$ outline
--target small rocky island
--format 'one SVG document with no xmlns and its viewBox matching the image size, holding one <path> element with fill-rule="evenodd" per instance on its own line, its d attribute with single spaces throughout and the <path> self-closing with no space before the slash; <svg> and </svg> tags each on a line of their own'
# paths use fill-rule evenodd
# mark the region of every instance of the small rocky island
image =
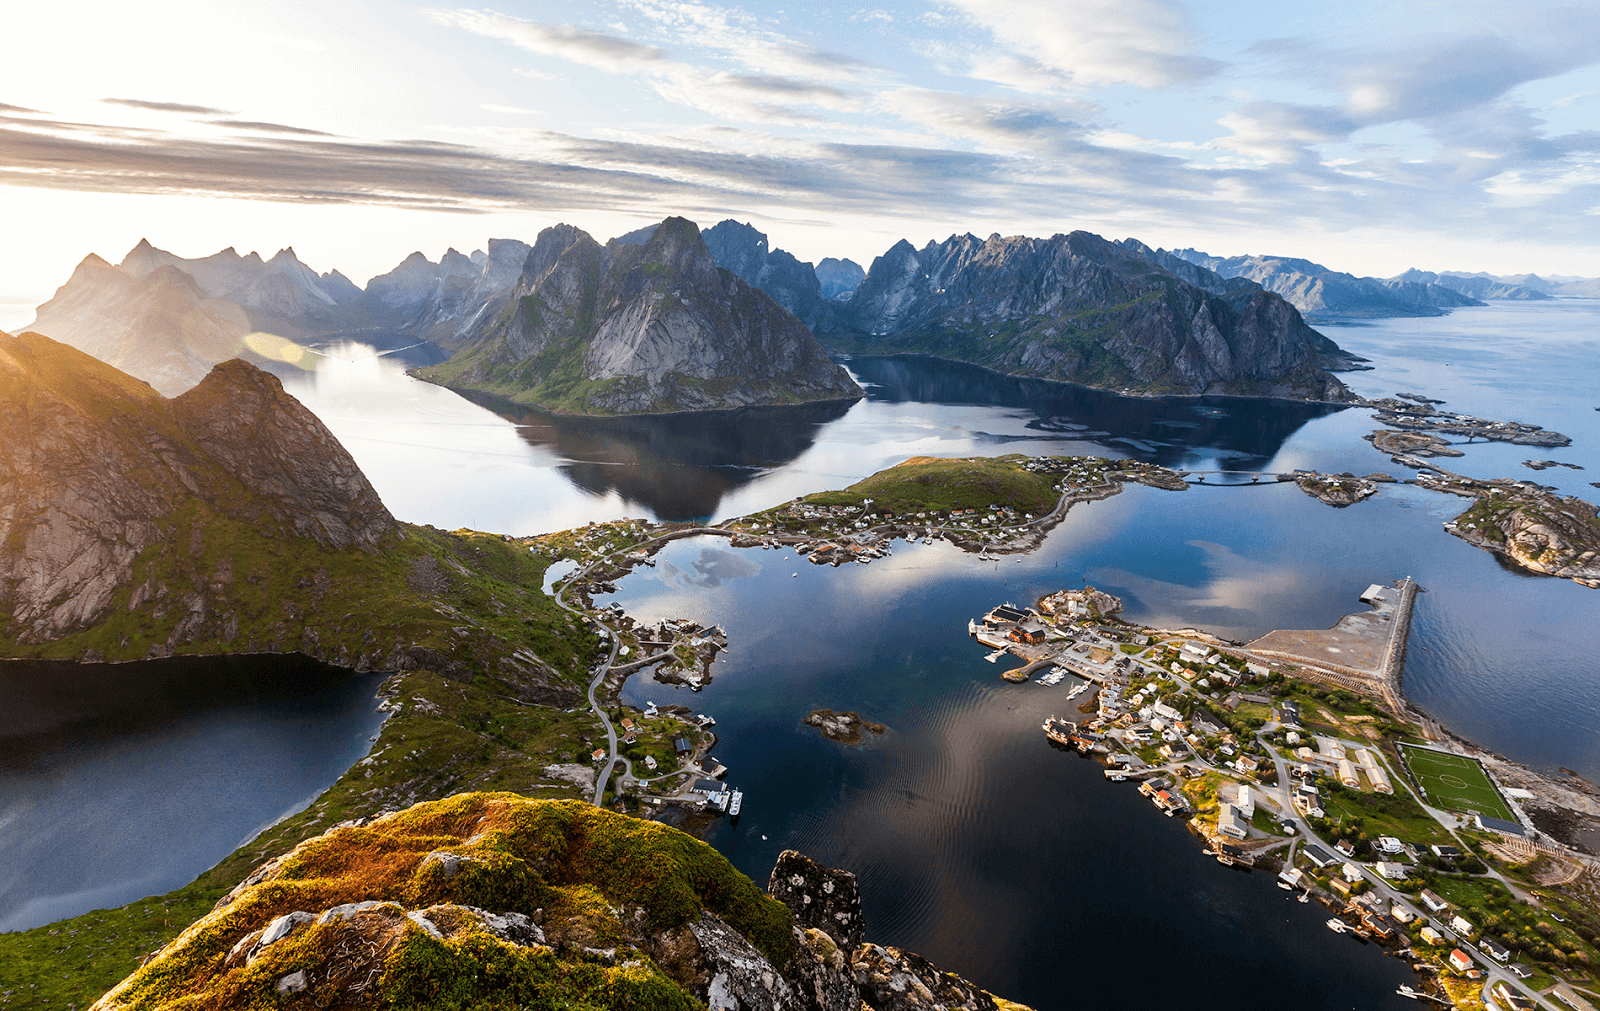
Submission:
<svg viewBox="0 0 1600 1011">
<path fill-rule="evenodd" d="M 862 740 L 864 732 L 879 735 L 885 733 L 887 729 L 885 725 L 868 721 L 853 711 L 837 713 L 830 709 L 819 709 L 811 712 L 802 722 L 807 725 L 818 728 L 824 736 L 832 740 L 847 744 L 857 744 Z"/>
<path fill-rule="evenodd" d="M 1572 439 L 1560 433 L 1548 431 L 1537 425 L 1511 421 L 1497 421 L 1451 412 L 1443 412 L 1432 406 L 1443 401 L 1418 402 L 1397 398 L 1384 398 L 1367 403 L 1378 411 L 1372 419 L 1389 426 L 1415 432 L 1435 432 L 1466 437 L 1470 440 L 1500 441 L 1520 445 L 1557 447 L 1570 445 Z"/>
<path fill-rule="evenodd" d="M 1336 507 L 1346 507 L 1377 493 L 1377 484 L 1394 482 L 1394 478 L 1387 474 L 1375 473 L 1363 478 L 1348 472 L 1332 475 L 1306 471 L 1297 471 L 1293 476 L 1294 482 L 1301 490 L 1327 504 Z"/>
</svg>

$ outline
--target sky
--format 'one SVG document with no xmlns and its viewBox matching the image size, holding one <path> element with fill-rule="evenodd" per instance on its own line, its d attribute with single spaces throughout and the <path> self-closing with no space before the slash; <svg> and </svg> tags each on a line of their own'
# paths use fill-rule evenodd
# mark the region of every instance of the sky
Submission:
<svg viewBox="0 0 1600 1011">
<path fill-rule="evenodd" d="M 0 328 L 21 326 L 89 251 L 116 262 L 142 237 L 184 256 L 290 247 L 315 270 L 338 269 L 361 285 L 418 249 L 435 261 L 448 246 L 468 253 L 494 236 L 529 240 L 562 220 L 604 239 L 674 213 L 708 226 L 728 216 L 753 223 L 803 260 L 847 255 L 864 265 L 902 237 L 918 246 L 959 232 L 1042 235 L 1081 229 L 1167 248 L 1303 256 L 1352 273 L 1387 277 L 1407 268 L 1600 276 L 1600 4 L 1374 0 L 920 0 L 871 6 L 782 2 L 717 3 L 664 0 L 519 0 L 490 8 L 361 0 L 11 4 L 0 17 L 8 42 L 0 91 Z"/>
</svg>

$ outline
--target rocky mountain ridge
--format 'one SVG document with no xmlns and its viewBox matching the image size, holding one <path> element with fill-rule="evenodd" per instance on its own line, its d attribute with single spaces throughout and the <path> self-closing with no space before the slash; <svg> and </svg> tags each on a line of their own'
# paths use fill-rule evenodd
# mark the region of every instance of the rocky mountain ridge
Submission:
<svg viewBox="0 0 1600 1011">
<path fill-rule="evenodd" d="M 1475 298 L 1448 286 L 1401 278 L 1383 280 L 1335 271 L 1303 258 L 1258 255 L 1218 257 L 1191 248 L 1174 250 L 1168 255 L 1205 268 L 1225 278 L 1244 277 L 1282 296 L 1303 313 L 1314 318 L 1416 316 L 1442 315 L 1452 308 L 1485 304 Z"/>
<path fill-rule="evenodd" d="M 561 615 L 539 588 L 545 563 L 498 536 L 446 533 L 396 522 L 350 456 L 313 414 L 283 390 L 277 378 L 237 359 L 220 364 L 197 386 L 174 399 L 72 347 L 30 333 L 0 336 L 0 656 L 121 661 L 170 655 L 297 651 L 348 668 L 427 669 L 452 677 L 487 674 L 507 698 L 567 705 L 578 696 L 568 679 L 579 674 L 594 645 L 549 635 Z"/>
<path fill-rule="evenodd" d="M 462 339 L 463 348 L 448 362 L 416 372 L 431 381 L 561 413 L 594 414 L 664 413 L 858 398 L 862 393 L 841 367 L 829 361 L 806 327 L 765 293 L 718 266 L 696 226 L 683 218 L 670 218 L 651 231 L 643 243 L 614 240 L 603 247 L 583 231 L 564 225 L 545 230 L 530 250 L 518 282 L 499 315 L 475 325 Z"/>
<path fill-rule="evenodd" d="M 1446 273 L 1441 274 L 1412 268 L 1390 279 L 1386 283 L 1437 285 L 1448 288 L 1477 299 L 1518 300 L 1532 301 L 1549 299 L 1548 286 L 1535 276 L 1529 276 L 1534 285 L 1511 283 L 1484 276 L 1469 276 Z"/>
<path fill-rule="evenodd" d="M 445 994 L 456 1007 L 512 1006 L 755 1011 L 1013 1011 L 1020 1009 L 906 951 L 865 942 L 858 887 L 853 874 L 823 867 L 792 850 L 780 854 L 765 894 L 711 847 L 670 827 L 570 801 L 531 800 L 516 794 L 462 794 L 334 828 L 259 867 L 200 919 L 94 1004 L 95 1011 L 122 1011 L 176 1000 L 218 1011 L 259 1006 L 380 1006 L 403 1011 L 437 1006 Z"/>
<path fill-rule="evenodd" d="M 958 235 L 918 250 L 903 240 L 874 261 L 860 287 L 834 313 L 846 330 L 827 337 L 832 346 L 864 353 L 923 352 L 967 361 L 1001 371 L 1133 392 L 1248 395 L 1343 401 L 1353 397 L 1329 371 L 1354 369 L 1359 360 L 1308 326 L 1289 302 L 1256 286 L 1181 267 L 1187 278 L 1151 258 L 1153 251 L 1138 243 L 1118 244 L 1084 231 L 1047 238 Z"/>
<path fill-rule="evenodd" d="M 104 620 L 116 594 L 133 582 L 135 559 L 163 542 L 163 526 L 198 500 L 215 513 L 256 526 L 268 537 L 305 537 L 331 549 L 375 545 L 395 522 L 353 461 L 317 418 L 283 391 L 277 379 L 237 360 L 218 365 L 201 384 L 174 400 L 83 353 L 33 333 L 0 337 L 0 413 L 6 429 L 0 450 L 0 605 L 22 641 L 41 642 Z M 133 599 L 156 592 L 149 586 L 131 590 Z"/>
</svg>

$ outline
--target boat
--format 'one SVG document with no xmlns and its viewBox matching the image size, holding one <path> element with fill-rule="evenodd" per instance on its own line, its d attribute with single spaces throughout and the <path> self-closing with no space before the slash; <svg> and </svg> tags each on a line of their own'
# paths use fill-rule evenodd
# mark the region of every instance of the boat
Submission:
<svg viewBox="0 0 1600 1011">
<path fill-rule="evenodd" d="M 1066 697 L 1068 701 L 1074 699 L 1089 689 L 1089 685 L 1086 683 L 1078 685 L 1071 690 Z"/>
<path fill-rule="evenodd" d="M 1043 723 L 1043 729 L 1046 735 L 1051 741 L 1066 746 L 1072 746 L 1072 738 L 1077 729 L 1075 724 L 1070 721 L 1059 719 L 1052 715 Z"/>
<path fill-rule="evenodd" d="M 1293 891 L 1293 886 L 1286 881 L 1281 880 L 1276 883 L 1278 887 L 1284 890 Z"/>
<path fill-rule="evenodd" d="M 1310 892 L 1308 888 L 1298 896 L 1297 901 L 1303 904 L 1309 901 Z"/>
<path fill-rule="evenodd" d="M 1349 925 L 1343 921 L 1336 917 L 1332 917 L 1324 924 L 1332 931 L 1343 934 L 1349 931 Z"/>
<path fill-rule="evenodd" d="M 733 790 L 728 805 L 728 812 L 730 816 L 737 817 L 740 813 L 742 806 L 743 793 L 739 790 Z"/>
<path fill-rule="evenodd" d="M 994 663 L 1003 656 L 1007 655 L 1008 651 L 1005 649 L 998 649 L 983 658 L 988 662 Z"/>
</svg>

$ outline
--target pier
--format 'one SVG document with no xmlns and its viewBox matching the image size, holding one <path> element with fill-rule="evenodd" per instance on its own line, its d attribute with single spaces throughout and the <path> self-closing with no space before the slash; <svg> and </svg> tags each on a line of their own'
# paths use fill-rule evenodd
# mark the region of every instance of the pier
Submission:
<svg viewBox="0 0 1600 1011">
<path fill-rule="evenodd" d="M 1301 676 L 1382 699 L 1397 719 L 1405 719 L 1405 704 L 1400 688 L 1410 621 L 1418 586 L 1409 576 L 1388 587 L 1373 585 L 1360 598 L 1374 609 L 1344 616 L 1331 628 L 1323 630 L 1275 630 L 1247 644 L 1242 651 L 1257 658 L 1291 662 L 1301 668 Z"/>
</svg>

